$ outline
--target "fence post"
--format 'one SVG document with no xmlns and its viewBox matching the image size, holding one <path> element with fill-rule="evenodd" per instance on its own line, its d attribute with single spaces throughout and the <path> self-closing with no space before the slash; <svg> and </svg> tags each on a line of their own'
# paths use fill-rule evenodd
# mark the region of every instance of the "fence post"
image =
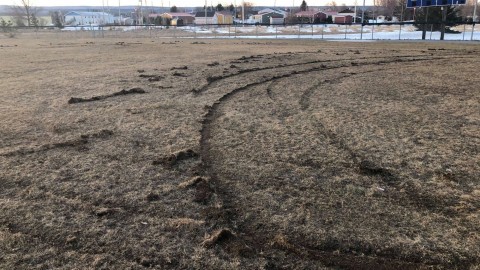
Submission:
<svg viewBox="0 0 480 270">
<path fill-rule="evenodd" d="M 321 37 L 323 40 L 324 36 L 324 29 L 326 25 L 324 24 L 322 28 Z"/>
<path fill-rule="evenodd" d="M 371 32 L 372 30 L 371 34 L 372 32 L 371 36 L 371 40 L 375 39 L 374 38 L 374 30 L 375 26 L 376 25 L 372 24 Z"/>
<path fill-rule="evenodd" d="M 401 34 L 402 28 L 402 24 L 400 24 L 399 35 L 399 40 L 401 40 Z"/>
<path fill-rule="evenodd" d="M 314 33 L 313 28 L 313 23 L 311 26 L 311 34 L 313 38 L 313 31 Z"/>
<path fill-rule="evenodd" d="M 473 21 L 472 28 L 471 37 L 471 41 L 473 41 L 473 37 L 475 26 L 475 21 Z"/>
<path fill-rule="evenodd" d="M 298 27 L 298 38 L 300 38 L 301 30 L 301 24 L 299 24 Z"/>
<path fill-rule="evenodd" d="M 346 23 L 345 25 L 345 38 L 344 38 L 346 41 L 347 37 L 347 29 L 348 25 Z"/>
</svg>

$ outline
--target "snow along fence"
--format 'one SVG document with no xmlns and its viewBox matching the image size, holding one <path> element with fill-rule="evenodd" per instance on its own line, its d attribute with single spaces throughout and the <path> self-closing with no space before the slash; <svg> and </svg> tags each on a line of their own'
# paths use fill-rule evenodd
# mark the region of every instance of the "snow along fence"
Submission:
<svg viewBox="0 0 480 270">
<path fill-rule="evenodd" d="M 422 36 L 426 40 L 440 40 L 440 32 L 436 30 L 441 23 L 416 24 L 412 22 L 397 22 L 395 23 L 375 23 L 355 24 L 278 24 L 274 25 L 256 24 L 243 24 L 221 25 L 215 24 L 201 25 L 168 26 L 146 25 L 122 26 L 109 25 L 105 26 L 99 25 L 66 26 L 61 29 L 52 27 L 13 27 L 9 30 L 14 32 L 16 38 L 33 35 L 39 38 L 50 38 L 54 37 L 62 39 L 99 38 L 150 38 L 154 39 L 197 38 L 208 38 L 283 39 L 315 39 L 338 40 L 422 40 Z M 445 40 L 467 41 L 480 41 L 480 26 L 471 22 L 460 22 L 453 24 L 447 24 L 447 30 L 445 34 Z M 7 35 L 0 35 L 0 38 L 8 38 Z M 421 31 L 425 29 L 425 35 Z"/>
</svg>

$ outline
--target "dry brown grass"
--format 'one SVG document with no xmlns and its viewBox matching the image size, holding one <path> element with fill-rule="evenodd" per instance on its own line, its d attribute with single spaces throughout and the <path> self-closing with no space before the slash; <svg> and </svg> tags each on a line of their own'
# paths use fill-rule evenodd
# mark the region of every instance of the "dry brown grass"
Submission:
<svg viewBox="0 0 480 270">
<path fill-rule="evenodd" d="M 22 35 L 17 39 L 0 38 L 0 58 L 2 63 L 0 101 L 0 269 L 117 269 L 168 268 L 272 269 L 281 268 L 312 269 L 340 268 L 355 269 L 418 269 L 437 268 L 478 269 L 480 253 L 480 174 L 480 98 L 478 89 L 480 78 L 472 73 L 480 64 L 479 46 L 448 43 L 348 43 L 312 41 L 116 39 L 42 39 Z M 138 88 L 146 90 L 144 94 L 114 95 L 120 90 Z M 68 104 L 71 97 L 82 98 L 88 102 Z"/>
</svg>

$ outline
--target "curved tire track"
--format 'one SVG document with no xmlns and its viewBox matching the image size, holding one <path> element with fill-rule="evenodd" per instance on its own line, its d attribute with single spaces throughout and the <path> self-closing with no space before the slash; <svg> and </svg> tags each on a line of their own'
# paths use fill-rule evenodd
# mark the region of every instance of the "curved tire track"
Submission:
<svg viewBox="0 0 480 270">
<path fill-rule="evenodd" d="M 203 172 L 210 177 L 215 192 L 219 197 L 222 202 L 222 209 L 223 213 L 216 215 L 223 217 L 219 220 L 209 220 L 214 223 L 212 226 L 225 227 L 232 227 L 232 223 L 235 215 L 233 210 L 235 207 L 228 195 L 225 191 L 228 187 L 222 183 L 218 173 L 213 166 L 215 157 L 210 155 L 211 148 L 210 141 L 212 137 L 211 130 L 214 123 L 219 116 L 219 110 L 224 103 L 232 99 L 238 94 L 254 87 L 269 83 L 271 84 L 267 88 L 267 94 L 271 99 L 272 96 L 268 89 L 279 80 L 284 78 L 321 71 L 335 69 L 350 67 L 357 67 L 386 64 L 401 62 L 411 62 L 439 60 L 448 59 L 447 57 L 431 57 L 407 56 L 405 57 L 377 57 L 385 60 L 363 63 L 347 64 L 328 67 L 323 65 L 275 76 L 256 82 L 250 83 L 240 87 L 235 88 L 222 96 L 210 107 L 204 117 L 202 124 L 200 143 L 200 155 L 202 160 Z M 405 269 L 419 269 L 431 267 L 431 266 L 409 261 L 401 261 L 392 257 L 382 257 L 360 256 L 345 254 L 336 254 L 326 251 L 309 248 L 303 245 L 288 244 L 276 248 L 284 250 L 302 257 L 313 259 L 318 259 L 328 266 L 347 267 L 359 267 L 363 269 L 396 269 L 400 268 Z M 248 238 L 247 243 L 252 247 L 258 251 L 262 250 L 271 240 L 274 236 L 268 236 L 256 235 L 249 232 L 242 232 L 242 234 Z M 358 166 L 362 169 L 360 162 L 361 158 L 347 147 L 343 141 L 338 139 L 335 134 L 327 135 L 333 144 L 339 144 L 339 148 L 346 150 Z M 206 91 L 220 81 L 224 79 L 255 71 L 282 68 L 277 66 L 261 69 L 255 68 L 246 72 L 229 75 L 212 82 L 201 88 L 200 93 Z M 306 110 L 309 106 L 308 100 L 314 93 L 315 85 L 305 91 L 300 102 L 301 110 Z M 358 73 L 340 77 L 330 83 L 358 74 Z M 351 261 L 355 262 L 355 265 L 343 262 L 345 257 Z M 317 64 L 324 63 L 323 61 L 313 61 L 308 64 Z M 333 63 L 350 60 L 341 59 L 339 60 L 332 60 Z M 304 63 L 297 63 L 288 66 L 306 65 Z M 365 169 L 365 173 L 370 173 L 368 165 Z M 377 174 L 385 175 L 382 170 Z M 390 171 L 386 173 L 395 177 Z M 316 84 L 317 86 L 325 82 L 325 81 Z M 329 132 L 324 126 L 325 132 Z M 373 175 L 378 173 L 374 170 Z M 378 69 L 369 72 L 379 71 Z M 360 60 L 357 58 L 352 60 Z"/>
<path fill-rule="evenodd" d="M 216 87 L 220 81 L 230 78 L 250 73 L 261 71 L 274 70 L 284 68 L 299 66 L 314 64 L 325 63 L 332 63 L 344 61 L 356 61 L 361 60 L 393 58 L 401 61 L 405 58 L 413 58 L 412 61 L 416 61 L 415 57 L 421 57 L 425 55 L 398 55 L 396 56 L 381 56 L 353 58 L 330 59 L 324 60 L 315 60 L 290 64 L 279 64 L 274 66 L 270 66 L 258 68 L 258 67 L 240 70 L 238 72 L 224 75 L 216 76 L 212 76 L 207 78 L 207 83 L 197 89 L 193 89 L 192 92 L 197 95 L 199 95 L 206 91 L 210 88 Z M 390 61 L 380 61 L 376 64 L 383 64 L 390 63 Z"/>
</svg>

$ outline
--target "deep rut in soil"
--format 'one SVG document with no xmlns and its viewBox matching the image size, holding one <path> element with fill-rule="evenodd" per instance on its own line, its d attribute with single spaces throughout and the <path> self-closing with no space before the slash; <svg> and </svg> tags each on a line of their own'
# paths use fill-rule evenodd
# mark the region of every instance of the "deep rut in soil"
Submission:
<svg viewBox="0 0 480 270">
<path fill-rule="evenodd" d="M 356 61 L 361 60 L 382 59 L 386 59 L 391 58 L 394 60 L 382 61 L 378 61 L 377 64 L 386 64 L 391 62 L 391 61 L 395 62 L 408 61 L 417 61 L 416 57 L 423 56 L 423 55 L 399 55 L 390 57 L 382 56 L 358 57 L 343 58 L 339 59 L 315 60 L 307 61 L 289 64 L 279 64 L 274 66 L 260 67 L 242 69 L 234 73 L 224 75 L 207 77 L 206 80 L 206 84 L 196 89 L 191 90 L 195 94 L 201 94 L 211 88 L 213 88 L 218 85 L 218 83 L 226 79 L 242 75 L 263 71 L 275 70 L 285 68 L 301 66 L 313 64 L 328 63 L 336 63 L 344 61 Z M 352 65 L 356 65 L 358 63 L 352 63 Z M 238 61 L 233 61 L 236 63 Z"/>
<path fill-rule="evenodd" d="M 221 228 L 235 228 L 235 212 L 239 210 L 249 211 L 236 203 L 232 196 L 232 192 L 228 191 L 232 187 L 222 179 L 226 176 L 216 168 L 215 164 L 220 157 L 211 154 L 212 127 L 218 125 L 217 120 L 221 114 L 220 109 L 227 103 L 234 99 L 236 95 L 266 84 L 266 95 L 272 100 L 274 100 L 272 90 L 280 80 L 292 77 L 344 68 L 361 68 L 367 66 L 385 65 L 401 62 L 411 62 L 434 61 L 449 59 L 445 56 L 437 57 L 415 55 L 417 56 L 373 57 L 381 60 L 365 62 L 358 61 L 373 58 L 354 58 L 324 61 L 320 60 L 271 67 L 247 69 L 242 72 L 216 78 L 210 81 L 204 86 L 194 92 L 198 94 L 203 93 L 223 80 L 234 77 L 266 70 L 274 70 L 296 66 L 312 65 L 313 67 L 277 75 L 233 89 L 222 96 L 209 108 L 202 123 L 200 146 L 200 154 L 203 164 L 203 171 L 211 180 L 215 192 L 221 200 L 223 207 L 215 216 L 222 218 L 206 220 L 214 227 Z M 430 267 L 434 262 L 425 265 L 416 259 L 400 260 L 393 255 L 373 256 L 357 256 L 350 254 L 334 254 L 328 249 L 311 248 L 300 239 L 295 239 L 297 243 L 288 240 L 276 241 L 275 233 L 262 230 L 254 231 L 236 228 L 237 235 L 244 238 L 240 242 L 253 248 L 258 252 L 272 247 L 302 257 L 318 260 L 328 266 L 362 269 L 418 269 Z M 386 182 L 398 177 L 388 170 L 380 167 L 355 153 L 347 147 L 346 143 L 320 124 L 320 128 L 327 138 L 342 151 L 346 151 L 361 174 L 384 177 Z M 380 71 L 381 68 L 364 72 L 356 72 L 321 81 L 308 88 L 301 96 L 299 103 L 301 112 L 310 108 L 310 98 L 318 86 L 324 84 L 336 84 L 347 78 L 358 75 Z M 346 61 L 356 61 L 349 63 L 338 64 Z M 370 254 L 365 249 L 361 253 Z M 325 66 L 327 62 L 334 66 Z M 419 194 L 410 193 L 411 197 Z"/>
</svg>

